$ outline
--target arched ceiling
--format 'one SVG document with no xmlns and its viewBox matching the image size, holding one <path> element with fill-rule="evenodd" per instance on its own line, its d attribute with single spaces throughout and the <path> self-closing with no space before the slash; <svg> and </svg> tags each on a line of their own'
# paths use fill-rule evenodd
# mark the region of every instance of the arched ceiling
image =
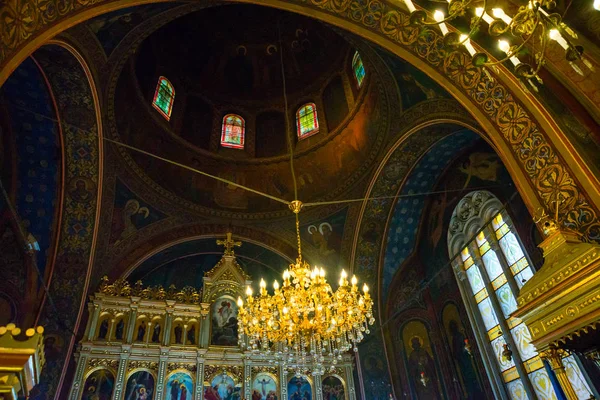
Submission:
<svg viewBox="0 0 600 400">
<path fill-rule="evenodd" d="M 223 255 L 223 247 L 216 244 L 217 238 L 202 238 L 179 243 L 162 250 L 145 260 L 132 271 L 126 278 L 133 283 L 141 279 L 145 285 L 161 285 L 166 288 L 173 284 L 179 288 L 186 286 L 202 287 L 204 273 L 208 272 L 216 265 Z M 237 261 L 243 269 L 257 285 L 260 278 L 264 278 L 267 282 L 271 282 L 275 279 L 281 280 L 281 275 L 291 262 L 288 258 L 268 247 L 253 242 L 243 241 L 241 246 L 234 249 Z"/>
<path fill-rule="evenodd" d="M 261 137 L 257 122 L 261 115 L 253 114 L 253 107 L 261 112 L 272 109 L 284 112 L 281 96 L 279 57 L 270 53 L 272 44 L 279 46 L 277 23 L 266 26 L 266 21 L 281 21 L 290 120 L 300 198 L 305 202 L 332 199 L 350 191 L 354 184 L 364 178 L 378 156 L 385 139 L 391 114 L 390 99 L 396 96 L 395 87 L 387 85 L 379 72 L 386 67 L 371 49 L 363 45 L 359 49 L 366 65 L 367 77 L 360 88 L 349 73 L 354 44 L 324 24 L 301 16 L 259 6 L 229 5 L 204 9 L 176 19 L 152 33 L 135 30 L 128 35 L 147 36 L 139 48 L 134 47 L 123 53 L 128 56 L 136 50 L 136 56 L 130 60 L 133 70 L 126 65 L 114 71 L 108 83 L 109 121 L 113 138 L 149 152 L 285 200 L 292 200 L 294 194 L 285 141 L 286 130 L 283 118 L 268 137 Z M 130 169 L 156 191 L 194 212 L 227 218 L 260 219 L 283 216 L 289 213 L 285 206 L 251 193 L 129 150 L 120 149 L 120 153 Z M 224 149 L 218 145 L 223 114 L 238 111 L 247 120 L 245 150 Z M 168 123 L 149 105 L 159 75 L 165 75 L 174 83 L 177 95 L 172 119 Z M 305 101 L 315 101 L 321 131 L 307 139 L 296 142 L 294 110 Z M 191 99 L 191 93 L 199 93 L 208 108 L 208 128 L 186 129 L 185 116 L 189 110 L 197 115 L 203 111 Z M 230 84 L 234 76 L 244 77 L 236 72 L 228 76 L 226 65 L 238 65 L 242 57 L 252 72 L 244 79 L 255 83 L 245 89 Z M 259 152 L 275 140 L 283 142 L 282 152 L 270 157 L 258 157 Z M 209 35 L 209 31 L 216 31 L 214 43 L 201 45 L 199 38 Z M 341 82 L 331 101 L 328 96 L 328 90 L 336 78 Z M 248 30 L 240 30 L 242 15 L 250 20 Z M 192 145 L 192 141 L 204 135 L 206 145 Z M 174 45 L 170 37 L 183 37 L 182 43 Z M 185 107 L 180 112 L 184 121 L 178 121 L 177 107 Z M 407 85 L 421 91 L 411 80 Z M 227 100 L 227 107 L 218 102 Z"/>
</svg>

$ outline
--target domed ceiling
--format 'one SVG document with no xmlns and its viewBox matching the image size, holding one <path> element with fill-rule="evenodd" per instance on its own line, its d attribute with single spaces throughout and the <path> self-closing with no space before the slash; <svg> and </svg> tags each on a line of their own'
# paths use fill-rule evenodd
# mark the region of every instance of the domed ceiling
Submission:
<svg viewBox="0 0 600 400">
<path fill-rule="evenodd" d="M 348 37 L 315 20 L 277 10 L 251 5 L 229 5 L 203 9 L 179 18 L 149 34 L 109 88 L 109 116 L 113 138 L 143 150 L 285 200 L 293 200 L 293 185 L 290 171 L 285 116 L 288 115 L 300 198 L 303 202 L 331 200 L 349 191 L 354 184 L 366 176 L 383 144 L 388 126 L 388 93 L 371 64 L 376 61 L 369 48 L 359 49 L 366 71 L 366 77 L 359 85 L 352 69 L 352 60 L 357 48 Z M 209 215 L 233 218 L 264 218 L 287 215 L 289 211 L 284 205 L 143 154 L 120 148 L 121 155 L 142 180 L 161 195 L 171 199 L 187 209 Z M 245 143 L 243 149 L 224 148 L 220 143 L 223 116 L 236 113 L 245 120 Z M 157 83 L 160 76 L 168 77 L 176 92 L 171 118 L 167 120 L 151 106 Z M 310 137 L 298 139 L 295 114 L 305 103 L 315 103 L 320 131 Z M 281 58 L 283 58 L 288 105 L 287 112 L 284 104 Z"/>
<path fill-rule="evenodd" d="M 283 43 L 285 60 L 286 90 L 288 95 L 308 94 L 323 85 L 323 80 L 339 67 L 350 46 L 337 34 L 315 20 L 269 8 L 240 4 L 210 8 L 184 16 L 156 31 L 146 39 L 140 49 L 136 70 L 142 88 L 155 86 L 155 70 L 159 70 L 183 86 L 186 91 L 197 92 L 211 99 L 235 105 L 282 100 L 283 84 L 279 47 Z"/>
</svg>

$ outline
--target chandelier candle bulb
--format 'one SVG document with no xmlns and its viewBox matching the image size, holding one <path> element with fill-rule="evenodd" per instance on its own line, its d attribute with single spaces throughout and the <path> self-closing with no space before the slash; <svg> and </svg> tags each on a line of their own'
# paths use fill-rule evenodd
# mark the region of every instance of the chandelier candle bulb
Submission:
<svg viewBox="0 0 600 400">
<path fill-rule="evenodd" d="M 443 35 L 445 36 L 449 31 L 446 25 L 443 21 L 444 21 L 445 17 L 444 13 L 440 10 L 436 10 L 434 14 L 434 18 L 439 24 L 440 29 Z"/>
<path fill-rule="evenodd" d="M 407 7 L 409 12 L 411 13 L 415 11 L 416 11 L 416 9 L 412 1 L 410 0 L 404 0 L 404 2 L 406 6 Z"/>
<path fill-rule="evenodd" d="M 515 56 L 510 54 L 510 44 L 505 40 L 499 40 L 498 42 L 498 46 L 500 50 L 507 54 L 507 56 L 510 56 L 510 60 L 514 65 L 515 67 L 519 65 L 521 63 L 519 59 Z"/>
<path fill-rule="evenodd" d="M 358 281 L 355 275 L 354 274 L 351 280 L 352 286 L 356 286 Z"/>
<path fill-rule="evenodd" d="M 600 0 L 595 0 L 593 4 L 594 9 L 598 10 L 599 12 L 600 10 Z"/>
<path fill-rule="evenodd" d="M 477 8 L 476 8 L 475 12 L 478 17 L 482 17 L 482 18 L 486 23 L 491 24 L 494 20 L 490 15 L 486 13 L 484 8 L 483 7 L 479 7 Z"/>
<path fill-rule="evenodd" d="M 568 43 L 557 29 L 553 29 L 549 31 L 549 35 L 550 39 L 555 40 L 564 50 L 568 50 L 569 46 Z"/>
<path fill-rule="evenodd" d="M 506 23 L 509 26 L 512 22 L 512 18 L 507 15 L 506 14 L 501 8 L 496 8 L 492 9 L 492 14 L 496 19 L 500 19 Z"/>
<path fill-rule="evenodd" d="M 471 43 L 470 39 L 469 39 L 468 35 L 462 34 L 461 33 L 459 41 L 463 43 L 463 44 L 471 56 L 473 56 L 476 54 L 476 50 Z"/>
</svg>

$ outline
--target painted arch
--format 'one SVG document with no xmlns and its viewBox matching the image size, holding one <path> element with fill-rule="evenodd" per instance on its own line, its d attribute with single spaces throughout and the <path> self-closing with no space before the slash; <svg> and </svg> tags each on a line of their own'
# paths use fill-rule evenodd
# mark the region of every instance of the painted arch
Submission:
<svg viewBox="0 0 600 400">
<path fill-rule="evenodd" d="M 488 134 L 514 178 L 530 210 L 534 211 L 540 206 L 549 207 L 559 191 L 566 200 L 560 210 L 562 222 L 580 231 L 590 239 L 600 239 L 600 224 L 598 219 L 600 200 L 600 184 L 583 163 L 581 158 L 572 148 L 564 134 L 538 103 L 524 92 L 510 74 L 500 74 L 492 78 L 472 66 L 467 55 L 459 50 L 446 55 L 441 45 L 442 36 L 432 29 L 420 35 L 416 28 L 409 26 L 408 14 L 397 5 L 374 0 L 367 2 L 356 0 L 312 0 L 308 3 L 297 0 L 271 0 L 262 4 L 306 15 L 341 27 L 381 45 L 428 74 L 471 111 L 473 116 Z M 0 17 L 5 27 L 1 32 L 0 53 L 0 83 L 30 53 L 54 35 L 82 21 L 112 10 L 151 2 L 150 0 L 88 1 L 65 0 L 55 4 L 38 1 L 25 5 L 18 0 L 9 0 L 0 9 Z M 576 165 L 578 169 L 571 169 L 569 165 Z"/>
</svg>

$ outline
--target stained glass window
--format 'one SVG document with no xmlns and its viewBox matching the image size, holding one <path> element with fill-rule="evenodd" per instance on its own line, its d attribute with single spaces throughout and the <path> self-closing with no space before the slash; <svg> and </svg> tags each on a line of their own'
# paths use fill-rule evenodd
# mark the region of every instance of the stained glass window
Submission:
<svg viewBox="0 0 600 400">
<path fill-rule="evenodd" d="M 547 369 L 531 342 L 532 338 L 528 328 L 520 319 L 510 316 L 517 308 L 516 298 L 520 289 L 534 274 L 516 233 L 512 231 L 510 218 L 504 213 L 496 213 L 491 223 L 483 227 L 471 242 L 451 243 L 453 235 L 460 232 L 449 232 L 449 246 L 458 244 L 464 246 L 456 260 L 462 267 L 467 279 L 458 282 L 473 295 L 469 307 L 481 317 L 476 327 L 487 333 L 487 343 L 481 344 L 490 346 L 496 357 L 497 364 L 493 366 L 505 382 L 510 398 L 516 400 L 527 399 L 533 396 L 545 399 L 558 399 Z M 591 392 L 587 383 L 573 356 L 567 356 L 562 360 L 568 376 L 580 399 L 589 398 Z M 491 193 L 475 192 L 470 199 L 468 194 L 466 202 L 484 199 L 490 204 Z M 512 352 L 512 361 L 502 355 L 507 344 Z M 462 227 L 470 226 L 470 221 L 461 219 Z M 460 202 L 454 214 L 460 209 Z M 473 219 L 480 217 L 474 214 Z M 482 210 L 479 215 L 485 215 Z M 472 233 L 466 236 L 471 237 Z"/>
<path fill-rule="evenodd" d="M 364 79 L 365 75 L 365 69 L 360 55 L 357 50 L 354 55 L 352 62 L 352 67 L 357 83 L 358 87 L 360 88 Z"/>
<path fill-rule="evenodd" d="M 319 132 L 319 127 L 317 114 L 316 107 L 314 103 L 308 103 L 299 108 L 296 114 L 296 121 L 298 138 L 301 139 L 310 136 Z"/>
<path fill-rule="evenodd" d="M 243 118 L 238 115 L 232 114 L 227 114 L 223 119 L 221 141 L 221 146 L 226 147 L 240 149 L 244 149 L 245 133 L 245 122 Z"/>
<path fill-rule="evenodd" d="M 154 96 L 153 103 L 154 108 L 160 112 L 167 120 L 170 120 L 175 96 L 175 91 L 173 86 L 169 80 L 165 77 L 161 76 L 158 81 Z"/>
</svg>

